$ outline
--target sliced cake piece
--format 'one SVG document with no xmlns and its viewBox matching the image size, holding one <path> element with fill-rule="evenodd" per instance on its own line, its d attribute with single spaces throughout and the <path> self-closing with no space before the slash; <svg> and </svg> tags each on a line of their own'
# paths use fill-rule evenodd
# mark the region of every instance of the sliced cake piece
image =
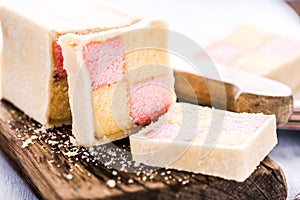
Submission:
<svg viewBox="0 0 300 200">
<path fill-rule="evenodd" d="M 143 129 L 138 133 L 130 136 L 130 143 L 134 161 L 151 166 L 176 169 L 191 172 L 220 177 L 231 180 L 243 181 L 252 174 L 259 164 L 277 143 L 275 115 L 271 115 L 240 113 L 235 113 L 219 110 L 183 103 L 176 103 L 170 107 L 169 111 L 156 122 Z"/>
<path fill-rule="evenodd" d="M 212 44 L 206 48 L 208 54 L 212 59 L 213 61 L 253 73 L 264 76 L 271 79 L 285 83 L 295 92 L 297 88 L 300 84 L 300 80 L 297 73 L 300 63 L 300 41 L 293 40 L 285 37 L 263 31 L 249 26 L 244 25 L 238 27 L 228 36 Z"/>
<path fill-rule="evenodd" d="M 1 8 L 0 17 L 3 34 L 3 52 L 1 65 L 2 75 L 2 86 L 3 98 L 11 102 L 20 109 L 30 116 L 44 125 L 49 126 L 67 124 L 71 124 L 71 114 L 68 99 L 68 93 L 67 76 L 66 72 L 63 68 L 63 58 L 61 48 L 57 43 L 58 37 L 67 33 L 86 34 L 93 32 L 99 32 L 115 28 L 128 26 L 137 23 L 140 19 L 111 8 L 96 1 L 89 1 L 81 0 L 73 1 L 61 0 L 63 1 L 54 0 L 52 1 L 38 1 L 14 4 Z"/>
<path fill-rule="evenodd" d="M 84 35 L 73 34 L 69 34 L 59 37 L 58 43 L 62 47 L 62 51 L 64 59 L 64 67 L 67 71 L 68 75 L 69 93 L 73 124 L 73 132 L 77 140 L 77 145 L 91 145 L 104 143 L 126 137 L 134 129 L 148 124 L 166 112 L 171 104 L 175 103 L 173 70 L 169 67 L 169 57 L 166 51 L 167 47 L 167 24 L 159 20 L 143 20 L 133 25 L 122 28 Z"/>
<path fill-rule="evenodd" d="M 238 58 L 248 52 L 254 51 L 258 48 L 265 42 L 269 40 L 269 39 L 274 36 L 263 31 L 260 31 L 255 28 L 249 26 L 241 25 L 232 31 L 232 33 L 225 37 L 219 40 L 214 42 L 207 47 L 206 50 L 209 56 L 216 62 L 223 64 L 231 64 L 232 61 Z"/>
</svg>

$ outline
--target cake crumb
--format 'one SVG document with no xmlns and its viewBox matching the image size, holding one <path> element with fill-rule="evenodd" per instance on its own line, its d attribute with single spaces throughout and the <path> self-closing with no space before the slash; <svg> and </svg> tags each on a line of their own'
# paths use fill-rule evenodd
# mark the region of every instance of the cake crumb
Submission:
<svg viewBox="0 0 300 200">
<path fill-rule="evenodd" d="M 77 151 L 73 152 L 70 151 L 62 153 L 66 156 L 71 157 L 73 157 L 79 154 L 78 153 Z"/>
<path fill-rule="evenodd" d="M 115 177 L 117 175 L 117 171 L 113 171 L 112 173 Z"/>
<path fill-rule="evenodd" d="M 38 136 L 37 135 L 33 135 L 32 134 L 31 139 L 34 140 L 38 139 Z"/>
<path fill-rule="evenodd" d="M 154 175 L 150 175 L 149 179 L 151 180 L 154 179 Z"/>
<path fill-rule="evenodd" d="M 48 144 L 51 145 L 55 145 L 60 143 L 58 141 L 48 140 Z"/>
<path fill-rule="evenodd" d="M 134 183 L 133 179 L 129 179 L 128 182 L 130 184 Z"/>
<path fill-rule="evenodd" d="M 189 183 L 189 181 L 188 180 L 184 180 L 183 182 L 182 180 L 182 185 L 185 185 Z"/>
<path fill-rule="evenodd" d="M 116 185 L 116 181 L 111 179 L 106 182 L 107 186 L 111 187 L 109 188 L 114 188 Z"/>
<path fill-rule="evenodd" d="M 33 139 L 29 138 L 27 140 L 23 142 L 22 147 L 23 148 L 25 148 L 29 146 L 29 144 L 33 144 L 32 140 Z"/>
<path fill-rule="evenodd" d="M 67 174 L 66 177 L 69 181 L 70 180 L 73 178 L 73 175 L 71 174 Z"/>
</svg>

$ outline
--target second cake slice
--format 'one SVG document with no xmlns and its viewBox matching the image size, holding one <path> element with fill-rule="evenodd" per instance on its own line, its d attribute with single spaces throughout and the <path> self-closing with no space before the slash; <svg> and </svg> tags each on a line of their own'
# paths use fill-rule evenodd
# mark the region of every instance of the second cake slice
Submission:
<svg viewBox="0 0 300 200">
<path fill-rule="evenodd" d="M 130 136 L 130 143 L 133 160 L 139 163 L 143 163 L 150 166 L 174 169 L 220 177 L 225 179 L 238 181 L 242 182 L 250 176 L 259 164 L 277 143 L 275 115 L 252 114 L 246 113 L 236 113 L 225 111 L 184 103 L 177 103 L 172 105 L 167 113 L 156 122 L 146 127 L 137 134 Z"/>
<path fill-rule="evenodd" d="M 173 73 L 169 66 L 169 60 L 168 53 L 164 51 L 167 47 L 167 26 L 165 22 L 158 20 L 149 21 L 143 20 L 131 26 L 85 35 L 67 34 L 59 38 L 58 43 L 62 48 L 62 52 L 64 59 L 64 67 L 67 71 L 68 75 L 69 95 L 72 114 L 73 132 L 79 145 L 91 145 L 104 143 L 125 137 L 131 132 L 133 128 L 145 125 L 156 119 L 167 111 L 170 105 L 175 102 Z"/>
</svg>

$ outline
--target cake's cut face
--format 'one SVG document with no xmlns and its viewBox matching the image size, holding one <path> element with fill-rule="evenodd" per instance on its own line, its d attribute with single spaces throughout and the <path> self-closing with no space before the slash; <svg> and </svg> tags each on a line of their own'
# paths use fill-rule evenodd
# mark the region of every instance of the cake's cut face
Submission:
<svg viewBox="0 0 300 200">
<path fill-rule="evenodd" d="M 57 42 L 59 37 L 68 33 L 81 34 L 88 34 L 94 32 L 99 32 L 122 27 L 126 27 L 137 23 L 140 19 L 114 9 L 95 1 L 89 1 L 79 0 L 75 1 L 67 0 L 59 1 L 55 1 L 31 2 L 12 4 L 8 7 L 1 7 L 0 17 L 3 35 L 3 58 L 1 63 L 2 73 L 2 89 L 3 97 L 12 103 L 31 117 L 47 127 L 55 126 L 59 126 L 63 124 L 71 124 L 71 114 L 68 93 L 67 73 L 63 66 L 64 59 L 61 47 Z M 93 71 L 93 56 L 89 55 L 91 66 L 91 74 L 95 80 L 100 81 L 93 84 L 99 85 L 111 82 L 115 79 L 120 79 L 119 75 L 123 73 L 117 68 L 110 69 L 101 75 L 107 79 L 100 78 L 101 74 L 99 71 Z M 116 48 L 121 45 L 113 42 L 102 45 L 102 49 L 97 48 L 97 44 L 90 44 L 90 49 L 87 45 L 87 54 L 93 54 L 93 48 L 97 49 L 103 53 L 102 59 L 110 59 L 111 55 L 107 55 L 108 51 L 110 45 L 116 45 Z M 116 67 L 122 66 L 116 62 Z"/>
<path fill-rule="evenodd" d="M 231 180 L 242 181 L 249 177 L 259 164 L 277 143 L 275 116 L 271 115 L 240 113 L 235 113 L 224 111 L 183 103 L 175 103 L 170 108 L 166 114 L 160 117 L 158 121 L 146 127 L 136 134 L 130 136 L 130 145 L 134 161 L 151 166 L 176 169 L 197 173 L 202 173 L 208 175 L 216 176 Z"/>
<path fill-rule="evenodd" d="M 56 41 L 53 44 L 53 48 L 54 62 L 54 78 L 58 79 L 63 78 L 65 78 L 67 76 L 67 72 L 66 71 L 63 67 L 63 59 L 62 50 L 60 46 L 58 45 Z"/>
<path fill-rule="evenodd" d="M 70 124 L 71 122 L 71 109 L 70 111 L 68 92 L 67 74 L 65 69 L 63 69 L 63 61 L 62 50 L 60 46 L 58 45 L 56 41 L 53 44 L 52 49 L 54 61 L 52 68 L 53 68 L 52 75 L 50 83 L 51 83 L 49 97 L 50 101 L 48 109 L 48 115 L 47 124 L 51 126 L 51 125 L 55 125 L 58 126 L 64 124 Z"/>
<path fill-rule="evenodd" d="M 170 74 L 166 76 L 162 76 L 148 81 L 142 82 L 136 83 L 138 84 L 132 85 L 129 89 L 129 93 L 130 97 L 129 102 L 130 117 L 131 117 L 134 124 L 139 125 L 146 125 L 153 121 L 157 120 L 159 116 L 160 116 L 166 112 L 173 101 L 174 97 L 172 97 L 172 86 L 170 89 L 170 83 L 166 82 L 170 80 Z"/>
<path fill-rule="evenodd" d="M 243 53 L 243 49 L 238 47 L 234 45 L 228 44 L 222 42 L 218 42 L 220 43 L 217 43 L 208 48 L 207 47 L 207 51 L 210 56 L 212 60 L 215 60 L 221 63 L 226 64 L 230 63 L 231 61 L 239 56 Z"/>
<path fill-rule="evenodd" d="M 300 43 L 294 42 L 296 43 L 291 42 L 291 40 L 281 37 L 275 37 L 262 44 L 258 50 L 258 54 L 260 54 L 270 58 L 275 59 L 279 61 L 287 59 L 285 60 L 291 59 L 296 56 L 300 49 Z"/>
<path fill-rule="evenodd" d="M 73 118 L 73 127 L 77 127 L 77 130 L 73 129 L 79 145 L 101 144 L 128 136 L 132 130 L 150 123 L 166 112 L 170 106 L 175 102 L 173 73 L 169 66 L 169 60 L 168 53 L 160 50 L 167 48 L 167 25 L 161 21 L 147 21 L 145 20 L 129 27 L 81 36 L 73 34 L 68 34 L 59 38 L 59 43 L 62 48 L 64 60 L 64 66 L 67 70 L 70 89 L 69 93 Z M 84 109 L 75 102 L 79 100 L 80 104 L 85 104 Z M 85 131 L 88 126 L 90 131 Z M 84 112 L 84 114 L 75 114 Z M 86 121 L 87 118 L 92 120 Z"/>
<path fill-rule="evenodd" d="M 102 42 L 94 42 L 87 44 L 84 48 L 84 57 L 86 65 L 88 69 L 92 84 L 92 87 L 95 89 L 102 86 L 116 83 L 122 80 L 124 76 L 125 72 L 123 50 L 123 44 L 121 39 L 116 37 L 106 41 Z"/>
<path fill-rule="evenodd" d="M 300 41 L 295 41 L 281 36 L 266 32 L 247 26 L 240 26 L 233 31 L 230 35 L 221 40 L 214 43 L 206 48 L 208 54 L 215 62 L 243 70 L 270 78 L 274 80 L 282 82 L 288 85 L 293 90 L 294 94 L 298 85 L 300 85 L 300 80 L 296 72 L 300 63 Z"/>
</svg>

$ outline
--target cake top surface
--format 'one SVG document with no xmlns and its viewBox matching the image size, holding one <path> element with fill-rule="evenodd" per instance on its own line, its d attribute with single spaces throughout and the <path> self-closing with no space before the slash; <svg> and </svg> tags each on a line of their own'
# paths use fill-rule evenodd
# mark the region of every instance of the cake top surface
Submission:
<svg viewBox="0 0 300 200">
<path fill-rule="evenodd" d="M 259 132 L 260 127 L 266 126 L 267 122 L 273 120 L 275 128 L 275 116 L 271 115 L 242 113 L 236 113 L 199 106 L 183 103 L 176 103 L 170 107 L 169 111 L 156 122 L 145 128 L 135 135 L 130 137 L 137 137 L 156 140 L 157 139 L 161 141 L 166 140 L 177 142 L 192 142 L 199 145 L 203 144 L 208 145 L 213 144 L 216 142 L 227 147 L 233 147 L 249 143 L 249 138 Z"/>
<path fill-rule="evenodd" d="M 40 25 L 46 28 L 51 29 L 61 34 L 73 32 L 85 34 L 91 32 L 95 32 L 107 30 L 109 29 L 127 26 L 135 23 L 141 19 L 136 17 L 115 9 L 96 0 L 57 0 L 51 1 L 34 1 L 23 3 L 25 2 L 11 3 L 6 3 L 2 10 L 12 10 Z"/>
<path fill-rule="evenodd" d="M 128 39 L 128 37 L 133 38 L 146 37 L 146 34 L 153 34 L 159 35 L 164 34 L 166 29 L 168 28 L 168 24 L 164 20 L 158 19 L 142 19 L 135 23 L 130 26 L 120 27 L 122 28 L 116 28 L 101 32 L 93 32 L 88 34 L 84 34 L 68 33 L 59 37 L 59 43 L 67 43 L 74 47 L 77 46 L 83 46 L 88 45 L 92 43 L 106 41 L 117 37 L 126 38 Z M 148 40 L 144 40 L 144 43 L 134 43 L 137 47 L 141 47 L 141 45 L 151 45 L 151 47 L 164 48 L 165 43 L 161 42 L 161 38 L 155 37 L 155 39 L 150 39 L 148 36 Z M 124 48 L 129 45 L 125 42 L 124 44 Z M 128 49 L 131 50 L 133 49 Z M 151 33 L 150 32 L 151 29 Z"/>
</svg>

